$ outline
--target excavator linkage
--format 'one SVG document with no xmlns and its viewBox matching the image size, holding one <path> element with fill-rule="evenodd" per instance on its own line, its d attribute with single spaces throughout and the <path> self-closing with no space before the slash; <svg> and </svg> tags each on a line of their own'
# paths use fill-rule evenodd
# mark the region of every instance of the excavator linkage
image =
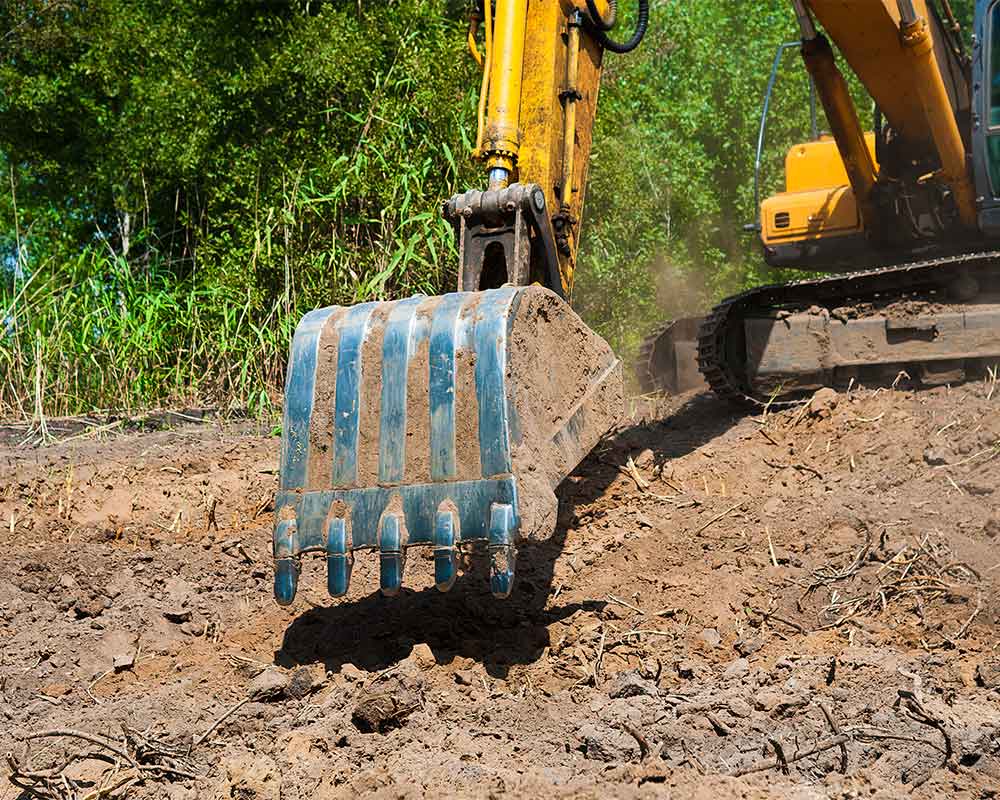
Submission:
<svg viewBox="0 0 1000 800">
<path fill-rule="evenodd" d="M 320 309 L 304 316 L 293 338 L 287 381 L 274 535 L 275 597 L 281 605 L 295 598 L 303 553 L 326 555 L 328 594 L 339 597 L 348 593 L 355 550 L 375 550 L 379 555 L 381 592 L 391 596 L 401 589 L 408 547 L 432 546 L 436 588 L 447 592 L 457 578 L 459 548 L 472 542 L 488 547 L 492 594 L 506 598 L 513 586 L 517 541 L 550 534 L 554 526 L 556 502 L 553 490 L 620 417 L 623 404 L 622 369 L 609 346 L 583 323 L 563 300 L 547 289 L 531 285 Z"/>
</svg>

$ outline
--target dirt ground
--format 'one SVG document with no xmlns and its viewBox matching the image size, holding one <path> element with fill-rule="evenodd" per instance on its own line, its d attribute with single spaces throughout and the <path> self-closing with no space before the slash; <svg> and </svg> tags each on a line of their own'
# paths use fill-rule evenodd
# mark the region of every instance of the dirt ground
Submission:
<svg viewBox="0 0 1000 800">
<path fill-rule="evenodd" d="M 305 563 L 297 604 L 284 610 L 271 601 L 270 502 L 277 480 L 278 438 L 252 424 L 191 423 L 152 433 L 91 433 L 42 447 L 18 447 L 25 431 L 9 428 L 0 451 L 0 516 L 5 544 L 0 566 L 0 752 L 7 753 L 0 800 L 33 795 L 45 799 L 139 797 L 264 799 L 335 797 L 672 797 L 727 798 L 993 797 L 1000 789 L 1000 610 L 993 582 L 1000 573 L 1000 387 L 980 383 L 920 392 L 881 390 L 816 396 L 809 406 L 756 417 L 737 416 L 709 396 L 630 401 L 633 421 L 608 437 L 560 489 L 560 524 L 553 540 L 521 548 L 514 597 L 495 602 L 479 556 L 448 595 L 435 591 L 420 555 L 397 599 L 376 594 L 376 557 L 359 554 L 349 599 L 330 601 L 320 560 Z"/>
</svg>

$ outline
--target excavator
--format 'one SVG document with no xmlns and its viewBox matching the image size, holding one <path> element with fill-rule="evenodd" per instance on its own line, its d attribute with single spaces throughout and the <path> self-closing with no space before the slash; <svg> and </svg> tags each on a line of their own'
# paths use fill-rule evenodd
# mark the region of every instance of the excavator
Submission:
<svg viewBox="0 0 1000 800">
<path fill-rule="evenodd" d="M 623 368 L 608 344 L 582 322 L 568 303 L 572 293 L 594 119 L 604 52 L 629 53 L 641 43 L 649 22 L 648 0 L 639 0 L 634 30 L 626 40 L 618 39 L 616 0 L 483 0 L 470 20 L 467 45 L 482 71 L 475 156 L 482 164 L 486 187 L 457 194 L 442 205 L 454 229 L 459 253 L 456 293 L 318 309 L 305 314 L 293 336 L 287 370 L 273 544 L 276 602 L 289 605 L 296 596 L 303 554 L 325 557 L 328 593 L 336 598 L 348 593 L 356 550 L 377 551 L 380 592 L 391 597 L 401 590 L 408 549 L 432 547 L 435 586 L 445 592 L 455 583 L 465 551 L 486 545 L 492 594 L 502 599 L 513 590 L 517 542 L 553 532 L 557 505 L 553 490 L 622 416 Z"/>
<path fill-rule="evenodd" d="M 822 278 L 755 288 L 722 301 L 703 318 L 685 318 L 662 326 L 642 344 L 636 372 L 645 390 L 682 391 L 707 385 L 718 395 L 746 408 L 787 404 L 823 386 L 888 385 L 903 377 L 923 387 L 959 382 L 995 367 L 1000 357 L 1000 99 L 1000 2 L 980 0 L 976 3 L 971 51 L 967 50 L 949 0 L 791 0 L 802 38 L 797 45 L 832 133 L 792 147 L 785 156 L 785 190 L 759 202 L 758 234 L 767 265 L 826 274 Z M 873 100 L 873 129 L 865 131 L 838 61 L 847 65 Z M 760 156 L 777 63 L 771 72 L 761 123 L 755 184 L 759 178 Z"/>
<path fill-rule="evenodd" d="M 476 156 L 482 161 L 486 187 L 457 194 L 442 205 L 454 228 L 459 252 L 457 292 L 314 310 L 302 318 L 293 338 L 288 366 L 273 540 L 276 602 L 294 602 L 304 554 L 325 558 L 329 595 L 348 593 L 356 550 L 377 552 L 381 593 L 400 593 L 408 550 L 431 547 L 435 586 L 444 592 L 453 587 L 467 551 L 486 547 L 491 594 L 502 599 L 512 592 L 518 543 L 554 531 L 555 488 L 623 415 L 623 366 L 609 347 L 570 308 L 602 59 L 606 51 L 625 54 L 640 44 L 649 22 L 648 0 L 639 0 L 635 30 L 626 41 L 617 40 L 615 0 L 492 0 L 483 3 L 469 25 L 469 48 L 482 69 Z M 820 279 L 754 289 L 724 301 L 697 325 L 689 347 L 708 386 L 727 399 L 747 404 L 784 403 L 818 386 L 895 377 L 905 368 L 927 383 L 951 381 L 1000 358 L 1000 254 L 989 242 L 1000 234 L 1000 0 L 979 0 L 972 55 L 966 54 L 945 0 L 845 0 L 791 0 L 801 32 L 800 50 L 833 134 L 793 147 L 786 160 L 786 190 L 760 203 L 760 233 L 767 263 L 829 273 Z M 876 102 L 874 131 L 864 131 L 831 42 Z M 670 347 L 675 373 L 679 374 L 681 348 Z"/>
</svg>

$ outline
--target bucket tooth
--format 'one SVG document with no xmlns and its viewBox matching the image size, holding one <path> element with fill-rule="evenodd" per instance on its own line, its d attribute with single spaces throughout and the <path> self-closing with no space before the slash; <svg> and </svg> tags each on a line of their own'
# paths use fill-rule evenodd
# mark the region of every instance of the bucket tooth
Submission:
<svg viewBox="0 0 1000 800">
<path fill-rule="evenodd" d="M 293 601 L 297 591 L 298 579 L 300 568 L 300 562 L 298 558 L 282 558 L 275 561 L 274 591 L 276 602 L 280 605 L 290 605 Z"/>
<path fill-rule="evenodd" d="M 434 532 L 434 549 L 435 585 L 440 592 L 447 592 L 452 588 L 457 576 L 456 516 L 454 512 L 449 510 L 442 510 L 437 513 Z"/>
<path fill-rule="evenodd" d="M 455 582 L 459 549 L 475 543 L 489 548 L 492 591 L 506 597 L 512 589 L 515 548 L 522 538 L 546 538 L 554 529 L 557 504 L 553 490 L 618 420 L 623 410 L 622 366 L 609 347 L 556 294 L 539 286 L 506 288 L 314 310 L 301 319 L 292 343 L 286 382 L 279 485 L 274 532 L 275 596 L 281 604 L 294 599 L 300 554 L 317 551 L 327 557 L 328 590 L 336 597 L 348 591 L 354 551 L 378 551 L 381 590 L 390 596 L 401 589 L 407 547 L 433 547 L 436 587 L 446 591 Z"/>
<path fill-rule="evenodd" d="M 401 588 L 405 561 L 405 544 L 404 527 L 402 514 L 395 512 L 390 512 L 383 516 L 380 526 L 378 540 L 380 555 L 380 588 L 383 595 L 388 596 L 395 596 Z"/>
<path fill-rule="evenodd" d="M 513 508 L 507 504 L 494 504 L 491 512 L 488 552 L 489 552 L 491 591 L 494 597 L 501 599 L 508 597 L 513 588 L 516 554 L 513 538 L 515 523 Z"/>
<path fill-rule="evenodd" d="M 274 593 L 277 603 L 281 605 L 288 605 L 292 603 L 297 592 L 298 578 L 300 567 L 300 560 L 296 551 L 297 528 L 295 519 L 280 519 L 276 525 L 274 536 L 275 573 L 274 580 Z"/>
<path fill-rule="evenodd" d="M 349 589 L 351 573 L 353 565 L 353 552 L 350 548 L 346 520 L 342 518 L 334 518 L 329 521 L 327 529 L 327 581 L 328 593 L 333 597 L 340 597 L 346 595 Z"/>
</svg>

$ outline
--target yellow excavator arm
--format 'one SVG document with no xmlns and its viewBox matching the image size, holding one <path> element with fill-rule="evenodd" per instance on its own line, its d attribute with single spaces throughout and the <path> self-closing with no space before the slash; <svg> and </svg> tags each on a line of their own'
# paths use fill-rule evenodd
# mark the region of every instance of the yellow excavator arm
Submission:
<svg viewBox="0 0 1000 800">
<path fill-rule="evenodd" d="M 643 39 L 648 19 L 646 0 L 642 1 L 635 31 L 628 42 L 615 42 L 606 31 L 615 23 L 616 5 L 602 0 L 497 0 L 494 8 L 489 1 L 472 16 L 469 34 L 470 48 L 483 69 L 475 156 L 485 165 L 487 189 L 469 191 L 446 202 L 444 212 L 455 226 L 461 251 L 459 289 L 475 292 L 509 283 L 516 285 L 538 283 L 567 298 L 572 292 L 587 173 L 604 49 L 627 53 Z M 480 55 L 475 33 L 482 30 L 484 50 Z"/>
<path fill-rule="evenodd" d="M 478 543 L 487 547 L 492 594 L 504 598 L 512 591 L 517 542 L 553 531 L 556 507 L 553 490 L 620 417 L 623 404 L 622 366 L 608 345 L 576 316 L 565 301 L 571 293 L 603 51 L 628 52 L 641 42 L 648 19 L 648 1 L 641 0 L 636 29 L 625 43 L 612 39 L 616 0 L 485 0 L 470 24 L 468 43 L 482 71 L 476 154 L 484 166 L 484 185 L 450 198 L 442 210 L 455 227 L 460 253 L 457 293 L 314 310 L 301 321 L 293 339 L 286 383 L 280 476 L 273 537 L 276 600 L 286 605 L 295 598 L 303 554 L 314 553 L 326 558 L 327 588 L 332 597 L 348 594 L 355 551 L 378 551 L 380 589 L 389 596 L 400 592 L 408 549 L 418 545 L 433 549 L 433 584 L 447 592 L 458 575 L 461 551 Z"/>
</svg>

